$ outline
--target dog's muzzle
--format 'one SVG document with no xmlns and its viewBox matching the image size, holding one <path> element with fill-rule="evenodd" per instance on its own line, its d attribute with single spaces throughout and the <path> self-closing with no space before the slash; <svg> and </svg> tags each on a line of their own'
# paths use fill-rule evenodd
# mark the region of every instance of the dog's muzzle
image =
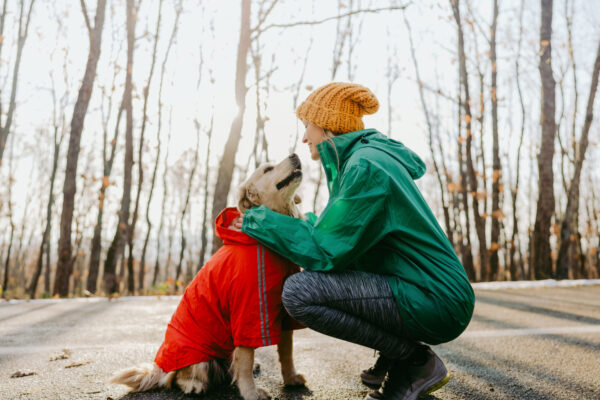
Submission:
<svg viewBox="0 0 600 400">
<path fill-rule="evenodd" d="M 301 162 L 297 154 L 293 153 L 289 157 L 293 171 L 293 172 L 281 181 L 276 184 L 277 191 L 283 188 L 293 181 L 297 179 L 302 177 Z"/>
</svg>

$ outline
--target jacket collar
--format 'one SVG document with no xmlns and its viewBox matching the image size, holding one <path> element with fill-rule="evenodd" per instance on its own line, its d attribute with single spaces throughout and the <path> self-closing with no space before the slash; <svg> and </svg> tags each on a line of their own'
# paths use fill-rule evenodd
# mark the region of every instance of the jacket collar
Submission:
<svg viewBox="0 0 600 400">
<path fill-rule="evenodd" d="M 248 245 L 257 244 L 258 242 L 248 235 L 240 231 L 234 230 L 229 228 L 234 219 L 241 215 L 237 208 L 233 207 L 228 207 L 223 210 L 216 219 L 215 224 L 216 233 L 219 238 L 222 239 L 225 245 L 232 244 L 241 244 Z"/>
<path fill-rule="evenodd" d="M 354 151 L 355 146 L 362 144 L 369 144 L 369 136 L 380 134 L 376 129 L 365 129 L 339 135 L 323 142 L 316 146 L 320 156 L 327 179 L 328 188 L 331 195 L 336 195 L 338 188 L 338 179 L 345 162 Z"/>
</svg>

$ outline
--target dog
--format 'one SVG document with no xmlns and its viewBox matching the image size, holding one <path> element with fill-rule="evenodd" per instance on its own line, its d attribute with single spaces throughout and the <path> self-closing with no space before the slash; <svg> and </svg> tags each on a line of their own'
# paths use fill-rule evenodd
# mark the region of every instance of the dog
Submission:
<svg viewBox="0 0 600 400">
<path fill-rule="evenodd" d="M 187 288 L 167 329 L 164 341 L 157 353 L 154 363 L 148 363 L 116 372 L 109 382 L 129 386 L 132 391 L 144 391 L 158 387 L 178 387 L 185 393 L 205 393 L 212 386 L 230 382 L 236 384 L 244 400 L 265 400 L 271 398 L 266 391 L 256 387 L 253 374 L 255 348 L 273 344 L 277 346 L 283 381 L 286 386 L 300 386 L 306 383 L 304 376 L 296 372 L 293 360 L 293 329 L 303 328 L 286 314 L 281 302 L 281 293 L 285 278 L 300 270 L 294 264 L 265 248 L 235 227 L 235 223 L 246 210 L 254 206 L 263 205 L 279 213 L 293 217 L 303 218 L 296 205 L 302 200 L 295 193 L 302 179 L 301 163 L 297 155 L 293 154 L 277 164 L 262 164 L 239 188 L 237 208 L 226 208 L 216 220 L 216 233 L 224 240 L 224 244 L 202 268 Z"/>
</svg>

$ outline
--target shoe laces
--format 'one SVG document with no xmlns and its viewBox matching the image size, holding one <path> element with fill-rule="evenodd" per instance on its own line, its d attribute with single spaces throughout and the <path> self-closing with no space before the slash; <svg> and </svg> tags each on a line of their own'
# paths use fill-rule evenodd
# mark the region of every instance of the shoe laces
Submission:
<svg viewBox="0 0 600 400">
<path fill-rule="evenodd" d="M 396 362 L 394 366 L 389 370 L 387 375 L 383 382 L 381 387 L 381 391 L 384 395 L 388 392 L 392 393 L 399 387 L 408 387 L 412 388 L 412 384 L 413 382 L 409 372 L 406 362 Z"/>
<path fill-rule="evenodd" d="M 391 360 L 379 353 L 379 356 L 376 361 L 374 365 L 367 370 L 368 373 L 377 375 L 386 373 L 388 370 L 390 366 Z"/>
</svg>

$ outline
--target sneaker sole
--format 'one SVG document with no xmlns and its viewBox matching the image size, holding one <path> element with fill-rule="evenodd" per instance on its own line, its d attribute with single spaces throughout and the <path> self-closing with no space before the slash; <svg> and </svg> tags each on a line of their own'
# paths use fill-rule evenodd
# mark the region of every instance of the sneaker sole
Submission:
<svg viewBox="0 0 600 400">
<path fill-rule="evenodd" d="M 435 391 L 436 391 L 442 387 L 446 384 L 447 384 L 450 379 L 450 375 L 448 372 L 445 377 L 441 380 L 427 389 L 421 394 L 423 395 L 427 395 Z"/>
<path fill-rule="evenodd" d="M 384 379 L 384 377 L 378 378 L 380 377 L 368 376 L 361 376 L 361 382 L 366 386 L 376 389 L 380 387 Z"/>
</svg>

